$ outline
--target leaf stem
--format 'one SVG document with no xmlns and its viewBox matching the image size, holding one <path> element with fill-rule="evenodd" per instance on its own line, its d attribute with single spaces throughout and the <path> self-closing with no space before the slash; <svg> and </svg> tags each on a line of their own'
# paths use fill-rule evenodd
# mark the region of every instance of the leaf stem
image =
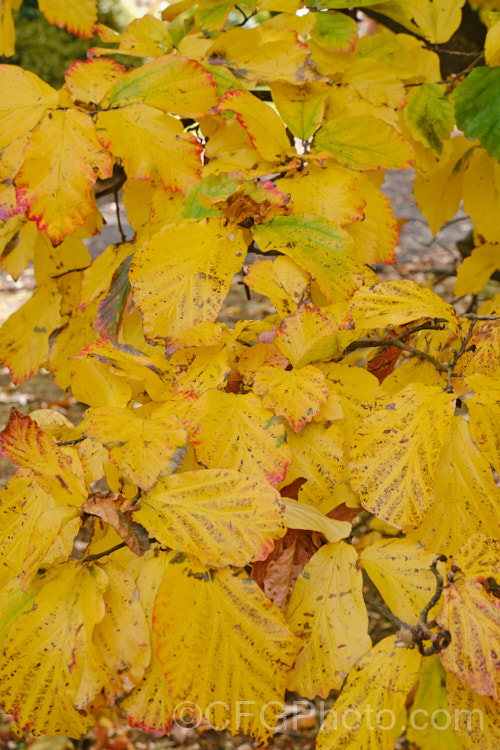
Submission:
<svg viewBox="0 0 500 750">
<path fill-rule="evenodd" d="M 90 555 L 83 560 L 85 562 L 93 562 L 102 558 L 118 550 L 127 546 L 125 542 L 121 542 L 113 547 L 100 553 L 95 553 L 97 554 Z"/>
</svg>

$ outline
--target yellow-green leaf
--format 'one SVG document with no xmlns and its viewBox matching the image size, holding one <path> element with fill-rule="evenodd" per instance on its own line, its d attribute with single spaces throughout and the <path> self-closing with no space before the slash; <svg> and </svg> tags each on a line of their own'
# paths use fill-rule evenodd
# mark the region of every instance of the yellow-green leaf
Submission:
<svg viewBox="0 0 500 750">
<path fill-rule="evenodd" d="M 253 231 L 253 235 L 259 247 L 263 252 L 278 251 L 291 258 L 317 281 L 319 287 L 329 302 L 350 298 L 358 285 L 354 274 L 363 274 L 363 265 L 353 253 L 352 240 L 344 230 L 324 218 L 312 216 L 289 215 L 277 217 L 271 221 L 259 225 Z"/>
<path fill-rule="evenodd" d="M 352 487 L 361 494 L 363 506 L 378 517 L 399 528 L 420 525 L 433 502 L 436 472 L 440 451 L 449 434 L 455 401 L 454 396 L 444 392 L 439 388 L 417 383 L 409 386 L 381 409 L 374 412 L 364 420 L 353 437 L 349 466 L 349 474 Z"/>
<path fill-rule="evenodd" d="M 404 118 L 411 134 L 414 138 L 432 149 L 434 153 L 440 154 L 443 149 L 443 141 L 449 138 L 455 122 L 453 105 L 446 97 L 442 87 L 433 83 L 425 83 L 409 92 L 408 99 L 408 104 L 404 111 Z"/>
<path fill-rule="evenodd" d="M 315 146 L 322 151 L 333 154 L 340 163 L 356 169 L 408 169 L 412 164 L 411 160 L 414 159 L 414 152 L 395 128 L 378 118 L 361 116 L 348 116 L 337 118 L 326 123 L 318 132 L 315 137 Z"/>
<path fill-rule="evenodd" d="M 78 227 L 83 225 L 95 206 L 91 191 L 98 175 L 103 178 L 109 177 L 111 172 L 111 160 L 109 154 L 103 150 L 96 137 L 93 121 L 89 115 L 67 107 L 45 116 L 32 136 L 24 153 L 24 164 L 16 178 L 17 200 L 27 211 L 28 218 L 35 221 L 39 230 L 44 231 L 53 242 L 57 244 Z"/>
<path fill-rule="evenodd" d="M 387 64 L 373 59 L 361 57 L 351 63 L 342 77 L 342 83 L 351 87 L 368 103 L 377 107 L 382 105 L 386 105 L 394 110 L 404 107 L 406 103 L 406 96 L 405 89 L 401 81 Z"/>
<path fill-rule="evenodd" d="M 272 728 L 282 710 L 287 673 L 295 657 L 297 645 L 281 613 L 247 574 L 226 568 L 215 571 L 206 568 L 193 558 L 178 554 L 166 569 L 156 598 L 153 625 L 157 638 L 159 659 L 163 667 L 174 698 L 177 702 L 188 700 L 194 702 L 203 715 L 206 711 L 212 726 L 226 727 L 232 733 L 243 732 L 264 745 L 272 735 Z M 245 701 L 246 711 L 237 710 L 243 705 L 237 701 Z"/>
<path fill-rule="evenodd" d="M 362 594 L 362 576 L 356 565 L 358 556 L 352 546 L 341 541 L 323 546 L 314 554 L 297 579 L 285 614 L 289 626 L 303 646 L 295 664 L 288 677 L 288 690 L 295 690 L 310 699 L 318 695 L 326 697 L 333 688 L 339 691 L 346 676 L 354 664 L 372 646 L 368 631 L 368 617 Z"/>
<path fill-rule="evenodd" d="M 265 478 L 273 485 L 281 481 L 291 460 L 291 453 L 285 441 L 286 437 L 285 429 L 272 412 L 264 407 L 261 400 L 254 393 L 242 394 L 225 393 L 214 389 L 204 393 L 191 408 L 184 419 L 190 443 L 194 445 L 198 461 L 209 468 L 226 468 Z"/>
<path fill-rule="evenodd" d="M 149 490 L 153 485 L 159 476 L 170 473 L 180 465 L 187 446 L 186 433 L 176 416 L 143 418 L 130 409 L 110 406 L 103 406 L 89 409 L 80 428 L 86 436 L 97 440 L 107 448 L 111 459 L 121 470 L 123 474 L 144 490 Z"/>
<path fill-rule="evenodd" d="M 461 750 L 462 744 L 453 730 L 456 726 L 455 715 L 452 711 L 448 714 L 449 708 L 446 695 L 447 675 L 440 662 L 439 656 L 436 654 L 423 659 L 418 677 L 418 686 L 409 713 L 410 720 L 407 732 L 408 740 L 418 748 L 425 748 L 425 750 Z"/>
<path fill-rule="evenodd" d="M 330 87 L 324 83 L 314 82 L 305 83 L 299 86 L 281 81 L 272 81 L 270 85 L 273 101 L 283 121 L 295 136 L 303 140 L 308 140 L 320 126 L 323 118 L 325 100 L 330 91 Z"/>
<path fill-rule="evenodd" d="M 165 55 L 125 74 L 110 90 L 105 101 L 111 104 L 126 104 L 143 102 L 162 111 L 186 117 L 197 117 L 205 115 L 217 103 L 217 90 L 212 74 L 207 71 L 197 62 L 178 55 Z"/>
<path fill-rule="evenodd" d="M 421 661 L 421 657 L 417 650 L 399 647 L 395 636 L 389 636 L 381 641 L 360 659 L 349 674 L 340 696 L 336 701 L 333 708 L 326 717 L 317 739 L 317 750 L 333 750 L 341 747 L 346 750 L 393 750 L 395 739 L 388 727 L 394 727 L 394 722 L 405 702 L 406 696 L 416 682 Z"/>
<path fill-rule="evenodd" d="M 462 14 L 461 9 L 465 0 L 430 0 L 410 0 L 409 5 L 409 10 L 410 14 L 422 33 L 429 42 L 436 44 L 447 42 L 459 26 L 462 18 Z"/>
<path fill-rule="evenodd" d="M 163 337 L 186 330 L 203 321 L 216 319 L 233 277 L 242 267 L 246 253 L 246 246 L 240 229 L 235 226 L 227 225 L 219 216 L 198 221 L 188 220 L 178 225 L 170 225 L 153 236 L 149 244 L 135 254 L 130 274 L 130 280 L 136 301 L 143 313 L 145 334 L 151 337 Z"/>
<path fill-rule="evenodd" d="M 133 516 L 163 545 L 195 556 L 206 565 L 221 567 L 228 565 L 243 566 L 254 560 L 265 559 L 273 548 L 273 540 L 284 535 L 283 511 L 278 493 L 263 479 L 248 476 L 232 470 L 209 469 L 197 471 L 190 471 L 160 479 L 152 490 L 141 497 L 141 508 Z"/>
</svg>

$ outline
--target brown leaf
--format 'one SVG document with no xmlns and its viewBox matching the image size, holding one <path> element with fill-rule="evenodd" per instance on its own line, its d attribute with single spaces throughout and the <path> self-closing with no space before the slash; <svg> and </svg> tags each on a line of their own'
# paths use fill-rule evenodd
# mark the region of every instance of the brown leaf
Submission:
<svg viewBox="0 0 500 750">
<path fill-rule="evenodd" d="M 129 516 L 130 512 L 123 512 L 119 506 L 126 500 L 121 495 L 111 492 L 101 492 L 93 494 L 83 505 L 83 510 L 87 513 L 98 517 L 111 525 L 135 555 L 141 556 L 149 549 L 150 545 L 148 538 L 147 532 L 142 525 L 131 520 Z"/>
<path fill-rule="evenodd" d="M 266 560 L 254 563 L 251 575 L 261 588 L 269 599 L 281 609 L 284 610 L 295 583 L 300 573 L 310 559 L 320 546 L 319 539 L 314 540 L 311 532 L 289 529 L 282 539 L 276 540 L 274 548 Z"/>
<path fill-rule="evenodd" d="M 352 523 L 354 520 L 363 510 L 362 506 L 350 507 L 345 504 L 345 503 L 341 503 L 326 514 L 329 518 L 341 521 L 346 521 Z"/>
</svg>

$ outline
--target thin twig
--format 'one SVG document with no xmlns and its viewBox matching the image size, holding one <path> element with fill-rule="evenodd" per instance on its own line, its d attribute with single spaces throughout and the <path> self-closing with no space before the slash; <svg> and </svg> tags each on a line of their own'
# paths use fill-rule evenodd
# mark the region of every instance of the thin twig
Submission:
<svg viewBox="0 0 500 750">
<path fill-rule="evenodd" d="M 62 446 L 75 445 L 85 440 L 87 438 L 84 436 L 71 440 L 65 441 L 59 441 L 55 443 L 59 446 Z"/>
<path fill-rule="evenodd" d="M 430 567 L 430 569 L 436 578 L 436 591 L 430 600 L 421 611 L 418 625 L 427 625 L 427 618 L 430 611 L 438 602 L 445 587 L 444 584 L 443 579 L 437 568 L 438 562 L 446 562 L 448 558 L 444 555 L 439 555 L 433 562 Z"/>
<path fill-rule="evenodd" d="M 84 562 L 93 562 L 118 550 L 122 548 L 127 546 L 125 542 L 122 542 L 107 550 L 100 553 L 95 553 L 97 554 L 90 555 L 84 559 Z"/>
<path fill-rule="evenodd" d="M 500 320 L 500 316 L 490 315 L 491 316 L 485 315 L 480 315 L 473 313 L 466 313 L 459 316 L 459 317 L 476 321 L 481 321 Z"/>
<path fill-rule="evenodd" d="M 123 243 L 127 241 L 122 225 L 121 220 L 120 207 L 118 194 L 118 190 L 115 190 L 114 194 L 116 211 L 118 229 Z"/>
<path fill-rule="evenodd" d="M 400 628 L 410 629 L 412 627 L 402 621 L 390 612 L 390 610 L 383 605 L 377 603 L 373 600 L 365 595 L 364 594 L 364 599 L 368 604 L 376 609 L 389 620 Z"/>
</svg>

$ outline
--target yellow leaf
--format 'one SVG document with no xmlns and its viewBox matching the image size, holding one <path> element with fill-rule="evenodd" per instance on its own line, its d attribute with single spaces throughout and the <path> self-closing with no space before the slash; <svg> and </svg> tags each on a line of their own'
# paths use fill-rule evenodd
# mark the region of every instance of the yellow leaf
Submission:
<svg viewBox="0 0 500 750">
<path fill-rule="evenodd" d="M 398 109 L 404 107 L 406 103 L 405 89 L 401 81 L 387 64 L 375 61 L 371 58 L 361 58 L 352 63 L 342 77 L 342 83 L 352 87 L 361 97 L 374 106 L 386 105 L 394 109 Z"/>
<path fill-rule="evenodd" d="M 485 46 L 485 61 L 488 66 L 495 66 L 500 64 L 500 21 L 498 20 L 490 26 L 486 35 Z"/>
<path fill-rule="evenodd" d="M 478 694 L 491 697 L 498 702 L 500 697 L 500 673 L 498 669 L 498 655 L 500 651 L 500 609 L 497 599 L 483 587 L 482 582 L 489 577 L 500 579 L 500 544 L 498 540 L 481 535 L 475 535 L 469 539 L 454 558 L 453 563 L 458 570 L 454 575 L 454 582 L 444 589 L 442 596 L 443 602 L 441 611 L 436 619 L 441 626 L 451 633 L 451 643 L 440 654 L 443 666 Z"/>
<path fill-rule="evenodd" d="M 110 406 L 89 408 L 80 428 L 88 437 L 95 439 L 107 447 L 112 461 L 120 468 L 124 475 L 144 490 L 149 490 L 160 475 L 169 474 L 180 465 L 186 448 L 186 432 L 175 416 L 160 418 L 140 418 L 133 410 Z"/>
<path fill-rule="evenodd" d="M 500 241 L 500 220 L 497 209 L 500 198 L 500 165 L 497 159 L 491 157 L 484 148 L 475 148 L 467 164 L 464 175 L 464 184 L 463 191 L 464 209 L 471 219 L 478 233 L 488 241 L 494 243 Z"/>
<path fill-rule="evenodd" d="M 302 645 L 298 658 L 288 677 L 287 687 L 311 699 L 318 695 L 326 698 L 332 689 L 339 690 L 342 686 L 344 679 L 354 664 L 372 646 L 368 633 L 368 617 L 362 594 L 362 574 L 356 567 L 357 555 L 353 547 L 343 542 L 325 545 L 316 552 L 300 574 L 294 586 L 285 614 L 289 626 Z"/>
<path fill-rule="evenodd" d="M 12 626 L 20 615 L 32 609 L 33 603 L 40 587 L 40 581 L 38 578 L 26 591 L 22 591 L 19 585 L 19 580 L 17 577 L 9 580 L 7 584 L 0 589 L 0 651 L 3 652 L 8 636 Z"/>
<path fill-rule="evenodd" d="M 408 538 L 417 540 L 437 553 L 449 555 L 454 554 L 465 544 L 471 535 L 477 533 L 488 533 L 493 536 L 500 535 L 500 490 L 495 483 L 489 463 L 474 444 L 468 424 L 460 417 L 453 417 L 450 433 L 442 449 L 437 468 L 435 487 L 435 500 L 420 526 L 409 533 Z"/>
<path fill-rule="evenodd" d="M 2 150 L 12 142 L 13 137 L 18 138 L 36 127 L 47 109 L 55 107 L 57 103 L 58 92 L 39 78 L 35 74 L 13 65 L 0 65 L 0 150 Z"/>
<path fill-rule="evenodd" d="M 14 21 L 12 15 L 12 0 L 2 0 L 0 3 L 0 55 L 8 57 L 13 56 L 15 52 L 15 30 Z"/>
<path fill-rule="evenodd" d="M 235 469 L 254 476 L 263 477 L 274 486 L 284 477 L 291 458 L 290 450 L 286 444 L 286 433 L 283 426 L 270 410 L 264 408 L 260 399 L 252 393 L 238 395 L 209 389 L 191 407 L 183 421 L 188 431 L 189 441 L 195 448 L 197 460 L 209 468 L 222 468 Z"/>
<path fill-rule="evenodd" d="M 52 495 L 58 504 L 80 507 L 87 496 L 87 492 L 82 468 L 76 453 L 70 454 L 64 452 L 49 435 L 42 431 L 30 417 L 23 415 L 13 408 L 11 412 L 9 421 L 1 435 L 2 454 L 21 468 L 31 469 L 35 474 L 38 484 L 47 492 Z"/>
<path fill-rule="evenodd" d="M 294 367 L 302 367 L 308 363 L 331 359 L 340 352 L 338 331 L 334 321 L 320 308 L 301 306 L 291 315 L 285 318 L 275 335 L 275 344 L 290 361 Z"/>
<path fill-rule="evenodd" d="M 378 34 L 361 37 L 356 44 L 355 57 L 368 58 L 385 63 L 400 79 L 407 81 L 421 82 L 430 81 L 439 81 L 441 77 L 439 58 L 436 53 L 425 48 L 420 40 L 408 34 Z"/>
<path fill-rule="evenodd" d="M 324 102 L 330 91 L 330 87 L 325 83 L 315 81 L 298 85 L 281 81 L 271 81 L 269 85 L 271 90 L 273 101 L 281 118 L 294 135 L 302 140 L 309 140 L 321 124 L 324 113 Z"/>
<path fill-rule="evenodd" d="M 24 164 L 16 178 L 18 202 L 27 209 L 28 218 L 35 221 L 39 230 L 44 231 L 55 244 L 61 242 L 67 234 L 74 232 L 77 227 L 83 225 L 94 207 L 91 191 L 98 175 L 103 178 L 109 177 L 111 172 L 111 162 L 109 154 L 102 149 L 96 137 L 93 122 L 90 115 L 70 108 L 56 111 L 45 117 L 33 134 L 24 153 Z"/>
<path fill-rule="evenodd" d="M 374 375 L 359 367 L 352 366 L 342 363 L 331 363 L 319 365 L 326 375 L 331 399 L 339 399 L 344 418 L 343 430 L 348 441 L 353 431 L 360 425 L 361 421 L 371 413 L 375 406 L 376 399 L 380 392 L 378 381 Z M 322 414 L 320 410 L 320 418 Z"/>
<path fill-rule="evenodd" d="M 145 334 L 152 338 L 156 336 L 163 337 L 186 330 L 205 320 L 215 320 L 219 312 L 233 277 L 242 267 L 247 248 L 240 229 L 230 225 L 226 227 L 223 218 L 215 217 L 198 221 L 189 220 L 177 225 L 170 225 L 153 236 L 149 244 L 136 252 L 129 277 L 136 302 L 142 310 Z M 168 255 L 164 252 L 167 245 L 169 249 Z"/>
<path fill-rule="evenodd" d="M 427 360 L 414 357 L 399 364 L 394 371 L 383 380 L 382 387 L 389 394 L 394 395 L 412 383 L 419 382 L 431 386 L 440 386 L 444 389 L 446 386 L 446 373 L 437 371 L 433 363 Z"/>
<path fill-rule="evenodd" d="M 220 387 L 225 381 L 231 369 L 228 360 L 228 353 L 225 346 L 220 344 L 214 346 L 186 348 L 173 354 L 169 360 L 174 372 L 174 394 L 200 395 L 207 390 Z"/>
<path fill-rule="evenodd" d="M 326 402 L 328 395 L 328 389 L 325 385 L 324 373 L 309 364 L 302 368 L 287 371 L 279 367 L 265 365 L 254 374 L 253 391 L 262 396 L 264 406 L 273 410 L 276 416 L 284 416 L 292 428 L 296 432 L 300 431 L 319 411 L 321 404 Z"/>
<path fill-rule="evenodd" d="M 143 103 L 136 103 L 121 108 L 98 113 L 96 124 L 96 132 L 102 144 L 114 154 L 121 158 L 128 177 L 137 180 L 145 180 L 158 176 L 165 188 L 186 192 L 196 183 L 201 165 L 202 144 L 192 135 L 183 133 L 183 126 L 179 120 Z"/>
<path fill-rule="evenodd" d="M 451 220 L 457 212 L 462 198 L 464 171 L 467 153 L 472 150 L 471 142 L 463 136 L 457 136 L 444 142 L 442 151 L 433 168 L 417 173 L 414 185 L 414 193 L 419 209 L 427 220 L 432 232 L 435 236 L 445 222 Z"/>
<path fill-rule="evenodd" d="M 229 568 L 213 571 L 206 568 L 193 558 L 178 554 L 171 561 L 164 574 L 156 600 L 153 623 L 158 643 L 158 657 L 163 667 L 174 699 L 178 701 L 191 700 L 214 727 L 226 727 L 232 733 L 243 732 L 264 745 L 268 742 L 278 715 L 282 712 L 287 672 L 294 660 L 297 645 L 279 610 L 244 571 L 235 571 Z M 209 648 L 206 638 L 210 634 Z"/>
<path fill-rule="evenodd" d="M 342 691 L 333 708 L 327 715 L 318 735 L 317 744 L 318 750 L 330 750 L 341 747 L 346 750 L 394 750 L 394 738 L 390 730 L 394 725 L 394 720 L 404 705 L 406 697 L 417 679 L 421 661 L 421 657 L 417 650 L 399 647 L 396 636 L 387 636 L 360 659 L 350 672 Z"/>
<path fill-rule="evenodd" d="M 185 117 L 202 117 L 217 103 L 217 90 L 212 74 L 207 71 L 197 62 L 178 55 L 166 55 L 124 74 L 114 85 L 104 101 L 112 105 L 118 104 L 122 105 L 142 102 L 160 110 Z"/>
<path fill-rule="evenodd" d="M 47 361 L 49 354 L 49 338 L 55 329 L 60 327 L 62 320 L 60 313 L 61 296 L 54 282 L 47 282 L 41 288 L 36 290 L 30 299 L 10 316 L 0 329 L 0 357 L 2 361 L 9 369 L 13 383 L 18 383 L 28 379 L 38 371 L 39 367 Z"/>
<path fill-rule="evenodd" d="M 460 358 L 455 369 L 455 372 L 465 378 L 475 375 L 482 375 L 496 379 L 500 379 L 500 319 L 483 321 L 479 322 L 474 328 L 473 333 L 467 345 L 472 349 Z"/>
<path fill-rule="evenodd" d="M 244 281 L 248 287 L 259 294 L 267 295 L 281 318 L 294 312 L 306 294 L 310 279 L 307 273 L 303 270 L 292 260 L 284 256 L 278 256 L 275 260 L 269 260 L 259 259 L 249 265 Z"/>
<path fill-rule="evenodd" d="M 39 0 L 39 8 L 49 22 L 55 24 L 60 27 L 65 27 L 70 32 L 84 38 L 90 38 L 97 20 L 97 4 L 96 0 Z"/>
<path fill-rule="evenodd" d="M 107 575 L 97 566 L 89 567 L 73 562 L 53 568 L 42 580 L 42 586 L 36 597 L 32 610 L 20 615 L 12 626 L 0 663 L 1 693 L 2 704 L 7 711 L 16 715 L 17 728 L 29 728 L 36 735 L 42 734 L 53 735 L 64 732 L 76 737 L 83 735 L 91 722 L 90 718 L 75 708 L 78 695 L 84 695 L 89 699 L 82 703 L 82 709 L 100 690 L 101 665 L 95 661 L 95 649 L 91 644 L 93 628 L 105 615 L 103 595 L 108 585 Z"/>
<path fill-rule="evenodd" d="M 397 326 L 424 318 L 441 318 L 449 322 L 455 333 L 459 332 L 458 322 L 454 308 L 429 289 L 409 280 L 399 280 L 379 283 L 369 287 L 365 286 L 360 288 L 353 296 L 351 302 L 351 311 L 356 326 L 373 329 L 389 326 Z"/>
<path fill-rule="evenodd" d="M 108 291 L 113 275 L 118 267 L 127 257 L 133 253 L 134 249 L 133 245 L 129 243 L 123 243 L 121 244 L 108 246 L 98 257 L 94 259 L 91 266 L 84 271 L 82 281 L 78 306 L 80 310 L 85 310 L 92 302 L 101 297 Z"/>
<path fill-rule="evenodd" d="M 454 288 L 454 294 L 458 296 L 469 294 L 477 294 L 482 291 L 488 282 L 491 276 L 500 266 L 500 246 L 496 244 L 485 243 L 473 249 L 471 255 L 463 260 L 457 271 L 457 278 Z"/>
<path fill-rule="evenodd" d="M 267 104 L 249 92 L 241 90 L 229 91 L 221 98 L 217 106 L 216 112 L 231 111 L 236 115 L 237 120 L 247 133 L 253 146 L 265 160 L 284 162 L 287 153 L 290 149 L 290 144 L 286 135 L 285 126 L 273 109 Z"/>
<path fill-rule="evenodd" d="M 86 359 L 76 361 L 72 369 L 71 388 L 74 397 L 82 403 L 93 407 L 102 406 L 109 406 L 126 407 L 132 399 L 132 390 L 128 381 L 124 378 L 115 375 L 103 362 Z"/>
<path fill-rule="evenodd" d="M 465 0 L 420 0 L 410 0 L 409 5 L 410 14 L 422 33 L 429 42 L 441 44 L 448 41 L 459 26 L 462 18 L 461 9 Z"/>
<path fill-rule="evenodd" d="M 62 559 L 66 560 L 70 557 L 75 539 L 80 527 L 80 511 L 74 507 L 58 506 L 56 507 L 49 507 L 42 511 L 36 520 L 35 528 L 33 529 L 23 564 L 21 576 L 21 587 L 26 589 L 42 565 L 47 566 Z"/>
<path fill-rule="evenodd" d="M 284 81 L 294 84 L 300 84 L 313 80 L 318 77 L 310 61 L 308 47 L 300 42 L 296 32 L 290 28 L 289 22 L 284 30 L 276 29 L 263 25 L 251 29 L 234 28 L 218 36 L 206 52 L 206 60 L 213 66 L 225 66 L 240 79 L 242 75 L 248 83 Z"/>
<path fill-rule="evenodd" d="M 433 502 L 436 472 L 440 451 L 449 434 L 455 401 L 454 395 L 443 392 L 440 388 L 427 386 L 417 383 L 408 387 L 383 408 L 373 413 L 364 420 L 354 436 L 350 457 L 349 474 L 352 487 L 361 494 L 361 501 L 364 507 L 378 517 L 399 528 L 420 525 Z"/>
<path fill-rule="evenodd" d="M 31 537 L 41 513 L 45 510 L 54 507 L 54 500 L 38 485 L 32 472 L 28 468 L 17 472 L 0 494 L 0 556 L 1 560 L 0 577 L 0 589 L 12 578 L 20 575 L 29 546 Z"/>
<path fill-rule="evenodd" d="M 288 436 L 288 444 L 292 451 L 293 458 L 292 463 L 287 472 L 286 479 L 287 484 L 300 477 L 305 477 L 307 481 L 300 489 L 298 497 L 302 501 L 316 506 L 330 497 L 336 484 L 342 481 L 343 475 L 344 450 L 343 449 L 344 437 L 339 427 L 334 424 L 326 428 L 323 424 L 311 423 L 304 428 L 299 435 L 290 432 Z"/>
<path fill-rule="evenodd" d="M 305 170 L 290 177 L 280 180 L 279 185 L 281 190 L 290 195 L 296 213 L 313 214 L 324 218 L 340 226 L 362 219 L 365 202 L 364 195 L 357 189 L 352 173 L 336 165 L 332 165 L 327 162 L 324 166 L 311 165 Z"/>
<path fill-rule="evenodd" d="M 75 102 L 82 102 L 95 107 L 99 104 L 115 82 L 120 79 L 125 71 L 124 67 L 112 60 L 94 58 L 83 61 L 79 60 L 75 61 L 65 73 L 66 84 Z"/>
<path fill-rule="evenodd" d="M 457 728 L 456 716 L 449 705 L 446 696 L 447 676 L 439 660 L 439 656 L 435 654 L 427 658 L 423 659 L 418 677 L 418 686 L 409 713 L 410 722 L 407 731 L 408 740 L 417 747 L 427 750 L 461 750 L 462 744 L 453 730 Z"/>
<path fill-rule="evenodd" d="M 169 687 L 156 654 L 157 648 L 157 638 L 152 629 L 153 610 L 157 593 L 165 571 L 173 554 L 160 551 L 159 554 L 148 559 L 142 558 L 140 571 L 136 579 L 137 586 L 150 633 L 151 651 L 151 660 L 139 685 L 130 692 L 120 703 L 120 707 L 126 711 L 128 720 L 131 725 L 142 729 L 147 732 L 160 736 L 168 733 L 175 704 L 171 696 Z"/>
<path fill-rule="evenodd" d="M 351 238 L 343 229 L 323 218 L 310 215 L 278 216 L 271 221 L 256 226 L 253 231 L 253 236 L 262 252 L 278 251 L 291 258 L 317 282 L 319 288 L 327 299 L 328 303 L 349 298 L 358 286 L 357 275 L 363 277 L 364 265 L 353 252 L 353 243 Z"/>
<path fill-rule="evenodd" d="M 128 692 L 140 683 L 150 660 L 149 629 L 135 582 L 129 573 L 109 559 L 101 565 L 108 579 L 108 588 L 104 594 L 105 615 L 96 625 L 93 634 L 93 641 L 99 654 L 109 673 L 108 683 L 104 686 L 107 695 L 114 696 Z"/>
<path fill-rule="evenodd" d="M 322 534 L 330 543 L 334 543 L 350 535 L 352 528 L 351 524 L 347 522 L 329 518 L 318 508 L 286 497 L 285 508 L 285 521 L 288 528 L 312 531 L 316 531 Z"/>
<path fill-rule="evenodd" d="M 341 164 L 357 169 L 367 169 L 371 170 L 386 169 L 409 169 L 415 154 L 412 149 L 395 128 L 375 117 L 357 116 L 347 116 L 329 121 L 318 132 L 315 137 L 315 146 L 323 152 L 332 153 Z"/>
<path fill-rule="evenodd" d="M 379 262 L 393 263 L 397 260 L 395 251 L 398 244 L 399 234 L 398 223 L 393 211 L 390 200 L 372 183 L 368 176 L 358 174 L 355 181 L 356 187 L 363 199 L 365 204 L 362 214 L 362 220 L 349 223 L 344 227 L 354 240 L 359 255 L 364 259 L 367 264 L 375 264 Z"/>
<path fill-rule="evenodd" d="M 233 470 L 209 469 L 197 471 L 190 471 L 160 479 L 152 490 L 141 498 L 141 508 L 133 515 L 162 545 L 195 556 L 206 565 L 217 567 L 231 565 L 243 567 L 251 561 L 265 559 L 273 548 L 273 540 L 284 535 L 283 511 L 278 493 L 265 480 L 241 474 Z"/>
<path fill-rule="evenodd" d="M 487 697 L 479 695 L 457 679 L 452 673 L 447 675 L 447 693 L 449 710 L 454 719 L 452 726 L 462 741 L 464 750 L 496 750 L 500 744 L 500 708 L 498 703 Z"/>
<path fill-rule="evenodd" d="M 493 383 L 488 383 L 476 389 L 479 390 L 467 403 L 469 413 L 471 434 L 476 444 L 489 462 L 499 471 L 500 466 L 500 384 L 497 380 Z M 468 382 L 474 387 L 474 378 L 468 378 Z"/>
<path fill-rule="evenodd" d="M 379 591 L 386 604 L 399 619 L 411 625 L 417 624 L 421 612 L 434 595 L 436 588 L 436 579 L 430 568 L 437 555 L 427 551 L 415 542 L 409 542 L 405 539 L 382 539 L 363 549 L 359 557 L 360 563 Z"/>
</svg>

